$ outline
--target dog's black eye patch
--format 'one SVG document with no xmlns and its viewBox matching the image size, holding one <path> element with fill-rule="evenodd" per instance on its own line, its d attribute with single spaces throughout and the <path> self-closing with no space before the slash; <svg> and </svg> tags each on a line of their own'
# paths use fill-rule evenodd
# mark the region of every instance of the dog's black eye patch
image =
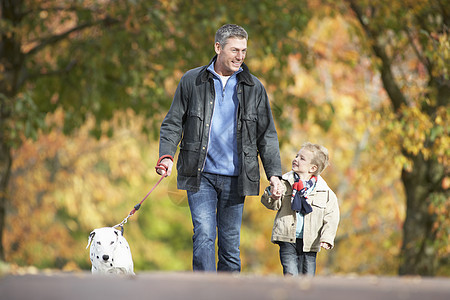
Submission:
<svg viewBox="0 0 450 300">
<path fill-rule="evenodd" d="M 111 240 L 110 245 L 113 245 L 114 243 L 114 241 L 112 241 Z"/>
<path fill-rule="evenodd" d="M 96 244 L 101 245 L 101 242 L 99 241 L 96 242 L 98 243 Z"/>
</svg>

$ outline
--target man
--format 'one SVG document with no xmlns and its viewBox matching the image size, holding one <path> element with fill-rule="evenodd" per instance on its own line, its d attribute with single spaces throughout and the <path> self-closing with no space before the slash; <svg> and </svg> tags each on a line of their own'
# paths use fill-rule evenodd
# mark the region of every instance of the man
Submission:
<svg viewBox="0 0 450 300">
<path fill-rule="evenodd" d="M 218 271 L 240 272 L 241 268 L 239 245 L 240 245 L 240 232 L 245 195 L 259 195 L 259 183 L 260 179 L 258 158 L 259 154 L 274 194 L 280 197 L 281 185 L 281 165 L 277 135 L 264 85 L 250 73 L 244 62 L 247 50 L 248 33 L 240 26 L 228 24 L 223 26 L 216 32 L 214 49 L 216 54 L 208 65 L 193 69 L 185 73 L 178 86 L 170 109 L 161 125 L 159 150 L 160 158 L 157 164 L 157 172 L 161 175 L 168 176 L 172 173 L 173 159 L 179 143 L 180 151 L 177 163 L 177 187 L 186 190 L 194 228 L 193 243 L 193 271 L 215 271 L 215 249 L 216 231 L 218 238 Z"/>
</svg>

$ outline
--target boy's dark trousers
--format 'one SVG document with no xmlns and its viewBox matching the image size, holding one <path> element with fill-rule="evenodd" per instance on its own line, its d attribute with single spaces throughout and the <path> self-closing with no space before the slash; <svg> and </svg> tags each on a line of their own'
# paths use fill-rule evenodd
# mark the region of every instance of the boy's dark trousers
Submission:
<svg viewBox="0 0 450 300">
<path fill-rule="evenodd" d="M 297 238 L 295 243 L 281 242 L 277 242 L 280 248 L 279 250 L 280 258 L 281 263 L 283 268 L 283 275 L 288 276 L 307 275 L 314 276 L 316 269 L 316 260 L 317 252 L 303 252 L 303 239 Z"/>
</svg>

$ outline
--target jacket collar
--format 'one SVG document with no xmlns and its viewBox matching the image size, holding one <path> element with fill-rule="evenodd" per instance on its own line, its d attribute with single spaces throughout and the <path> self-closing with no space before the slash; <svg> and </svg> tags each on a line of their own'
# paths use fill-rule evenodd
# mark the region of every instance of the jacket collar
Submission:
<svg viewBox="0 0 450 300">
<path fill-rule="evenodd" d="M 243 83 L 251 86 L 255 84 L 253 80 L 249 70 L 245 63 L 244 62 L 241 66 L 243 70 L 243 71 L 237 74 L 237 77 L 238 83 Z M 203 82 L 207 82 L 213 75 L 206 69 L 217 59 L 217 54 L 209 61 L 208 65 L 204 66 L 200 72 L 198 79 L 199 79 Z"/>
<path fill-rule="evenodd" d="M 315 187 L 311 193 L 313 193 L 317 191 L 321 191 L 329 189 L 329 188 L 325 180 L 319 175 L 318 178 L 317 182 Z M 292 187 L 295 181 L 294 176 L 294 171 L 289 171 L 291 172 L 285 173 L 282 177 L 283 179 L 288 181 Z"/>
</svg>

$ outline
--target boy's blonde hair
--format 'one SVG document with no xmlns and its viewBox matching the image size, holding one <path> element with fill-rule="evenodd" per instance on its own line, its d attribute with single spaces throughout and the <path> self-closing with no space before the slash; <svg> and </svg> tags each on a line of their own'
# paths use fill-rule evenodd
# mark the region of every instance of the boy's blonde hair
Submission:
<svg viewBox="0 0 450 300">
<path fill-rule="evenodd" d="M 311 142 L 307 142 L 302 145 L 302 148 L 312 152 L 313 156 L 311 163 L 317 166 L 317 171 L 313 174 L 317 176 L 321 174 L 325 168 L 329 165 L 329 157 L 327 148 L 323 146 L 317 144 L 309 143 Z"/>
</svg>

